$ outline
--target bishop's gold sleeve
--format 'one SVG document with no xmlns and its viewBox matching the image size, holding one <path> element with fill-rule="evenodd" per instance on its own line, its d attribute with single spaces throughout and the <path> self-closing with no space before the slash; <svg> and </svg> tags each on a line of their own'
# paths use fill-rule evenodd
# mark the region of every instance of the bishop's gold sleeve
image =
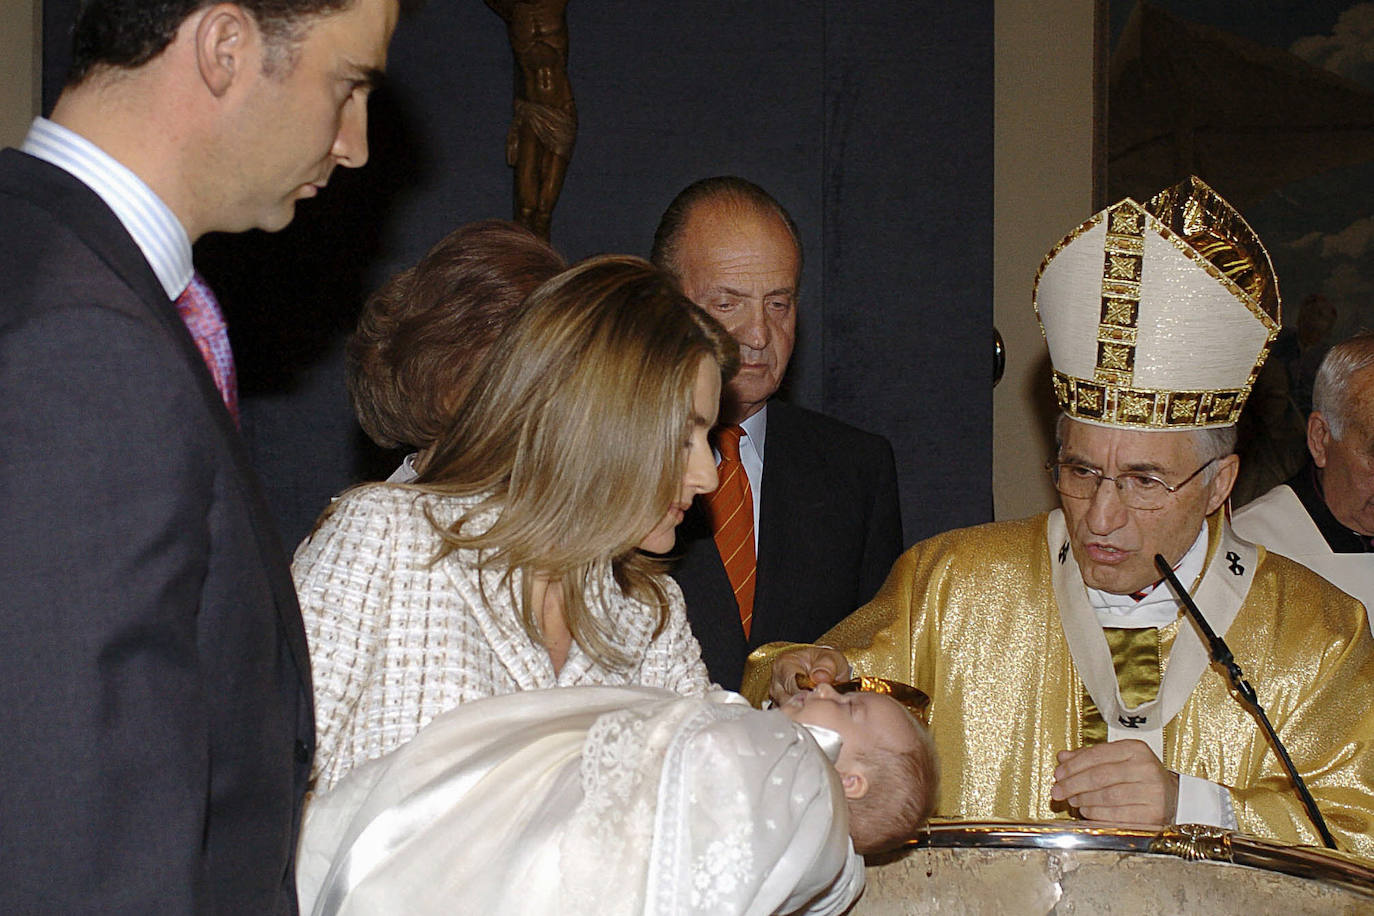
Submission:
<svg viewBox="0 0 1374 916">
<path fill-rule="evenodd" d="M 890 678 L 928 690 L 916 677 L 916 652 L 918 646 L 924 646 L 926 633 L 926 588 L 916 580 L 925 578 L 922 544 L 918 544 L 899 557 L 875 598 L 848 616 L 820 638 L 817 644 L 832 647 L 843 652 L 857 674 Z M 741 693 L 757 706 L 767 699 L 772 661 L 787 650 L 803 648 L 804 644 L 776 642 L 756 648 L 747 659 Z"/>
</svg>

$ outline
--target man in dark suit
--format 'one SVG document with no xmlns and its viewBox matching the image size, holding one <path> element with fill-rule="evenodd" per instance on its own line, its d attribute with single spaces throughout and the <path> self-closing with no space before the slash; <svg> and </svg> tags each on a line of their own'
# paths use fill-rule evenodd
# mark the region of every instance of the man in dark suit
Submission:
<svg viewBox="0 0 1374 916">
<path fill-rule="evenodd" d="M 304 631 L 282 550 L 237 431 L 232 358 L 218 307 L 191 270 L 191 243 L 206 232 L 281 228 L 291 220 L 296 200 L 316 194 L 336 165 L 360 166 L 367 157 L 365 94 L 382 66 L 398 13 L 397 0 L 208 3 L 203 0 L 88 0 L 78 15 L 72 73 L 50 119 L 36 119 L 22 149 L 0 151 L 0 527 L 0 736 L 0 912 L 294 913 L 293 854 L 313 745 L 313 711 Z"/>
<path fill-rule="evenodd" d="M 741 369 L 723 393 L 718 443 L 720 487 L 708 498 L 699 497 L 678 531 L 679 560 L 673 573 L 686 595 L 688 614 L 713 680 L 737 690 L 749 650 L 768 641 L 812 641 L 875 594 L 903 546 L 892 448 L 885 439 L 774 398 L 785 373 L 794 345 L 802 253 L 796 226 L 781 205 L 757 185 L 735 176 L 700 180 L 682 191 L 665 211 L 655 235 L 652 260 L 675 276 L 690 300 L 722 322 L 741 344 Z"/>
</svg>

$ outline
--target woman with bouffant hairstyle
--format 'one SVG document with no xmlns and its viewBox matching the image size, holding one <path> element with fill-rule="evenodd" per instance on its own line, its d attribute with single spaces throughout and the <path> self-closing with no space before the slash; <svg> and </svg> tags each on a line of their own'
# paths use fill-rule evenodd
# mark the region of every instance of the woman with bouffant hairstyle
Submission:
<svg viewBox="0 0 1374 916">
<path fill-rule="evenodd" d="M 367 301 L 347 346 L 347 383 L 359 424 L 374 442 L 385 448 L 408 446 L 417 449 L 389 479 L 396 482 L 411 482 L 427 461 L 431 446 L 451 423 L 453 413 L 483 355 L 515 317 L 527 295 L 567 266 L 557 252 L 527 229 L 508 221 L 486 220 L 459 227 L 436 244 L 417 265 L 396 275 Z"/>
<path fill-rule="evenodd" d="M 416 484 L 373 484 L 354 489 L 335 502 L 297 552 L 293 569 L 310 639 L 316 693 L 319 788 L 328 788 L 357 763 L 380 756 L 408 740 L 431 718 L 465 701 L 527 689 L 580 684 L 640 684 L 700 695 L 710 683 L 677 586 L 666 576 L 660 555 L 673 549 L 675 528 L 696 494 L 714 490 L 717 476 L 707 434 L 715 420 L 721 385 L 737 369 L 737 346 L 718 323 L 690 304 L 666 275 L 639 258 L 606 255 L 576 265 L 535 290 L 512 325 L 492 346 Z"/>
</svg>

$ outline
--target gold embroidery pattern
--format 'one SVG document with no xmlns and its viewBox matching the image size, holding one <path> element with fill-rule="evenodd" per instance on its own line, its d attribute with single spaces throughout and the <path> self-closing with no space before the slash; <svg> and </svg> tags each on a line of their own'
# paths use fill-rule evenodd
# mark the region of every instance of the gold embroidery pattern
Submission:
<svg viewBox="0 0 1374 916">
<path fill-rule="evenodd" d="M 1129 371 L 1131 367 L 1132 348 L 1102 343 L 1099 348 L 1098 363 L 1100 368 L 1115 370 Z"/>
<path fill-rule="evenodd" d="M 1112 210 L 1110 233 L 1131 236 L 1140 236 L 1142 231 L 1142 214 L 1138 209 L 1121 208 Z"/>
<path fill-rule="evenodd" d="M 1138 272 L 1140 265 L 1139 259 L 1123 255 L 1117 255 L 1109 252 L 1106 258 L 1106 278 L 1121 281 L 1138 281 Z"/>
<path fill-rule="evenodd" d="M 1128 422 L 1138 424 L 1149 423 L 1153 415 L 1155 400 L 1151 397 L 1127 391 L 1122 393 L 1119 399 L 1119 414 Z"/>
<path fill-rule="evenodd" d="M 1218 418 L 1234 416 L 1238 419 L 1246 392 L 1235 392 L 1231 393 L 1219 392 L 1213 394 L 1211 408 L 1208 412 L 1209 418 L 1214 420 Z"/>
<path fill-rule="evenodd" d="M 1105 409 L 1105 388 L 1085 384 L 1076 386 L 1077 379 L 1068 379 L 1069 384 L 1068 388 L 1070 400 L 1074 398 L 1074 390 L 1077 386 L 1077 405 L 1079 413 L 1086 416 L 1101 418 Z"/>
<path fill-rule="evenodd" d="M 1104 297 L 1103 303 L 1104 309 L 1102 324 L 1132 328 L 1136 327 L 1136 303 L 1126 300 L 1119 300 L 1108 297 Z"/>
<path fill-rule="evenodd" d="M 1177 396 L 1170 401 L 1169 418 L 1172 423 L 1188 422 L 1197 415 L 1201 397 L 1189 396 Z"/>
<path fill-rule="evenodd" d="M 1133 379 L 1140 286 L 1144 247 L 1144 214 L 1133 201 L 1124 201 L 1109 211 L 1107 231 L 1104 244 L 1104 258 L 1097 354 L 1094 381 L 1110 385 L 1129 384 Z"/>
<path fill-rule="evenodd" d="M 1226 425 L 1237 422 L 1248 392 L 1244 390 L 1212 391 L 1169 391 L 1135 388 L 1078 379 L 1056 370 L 1053 375 L 1053 385 L 1060 408 L 1069 415 L 1123 426 L 1159 429 Z"/>
</svg>

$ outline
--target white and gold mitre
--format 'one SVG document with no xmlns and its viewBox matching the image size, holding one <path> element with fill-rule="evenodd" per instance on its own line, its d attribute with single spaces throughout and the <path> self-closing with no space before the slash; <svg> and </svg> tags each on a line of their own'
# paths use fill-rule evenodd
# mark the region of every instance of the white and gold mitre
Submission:
<svg viewBox="0 0 1374 916">
<path fill-rule="evenodd" d="M 1267 252 L 1241 215 L 1196 176 L 1154 196 L 1144 207 L 1129 197 L 1090 218 L 1050 250 L 1037 272 L 1033 300 L 1050 351 L 1056 397 L 1062 410 L 1071 417 L 1102 425 L 1158 430 L 1221 427 L 1236 423 L 1281 322 L 1278 286 Z"/>
</svg>

